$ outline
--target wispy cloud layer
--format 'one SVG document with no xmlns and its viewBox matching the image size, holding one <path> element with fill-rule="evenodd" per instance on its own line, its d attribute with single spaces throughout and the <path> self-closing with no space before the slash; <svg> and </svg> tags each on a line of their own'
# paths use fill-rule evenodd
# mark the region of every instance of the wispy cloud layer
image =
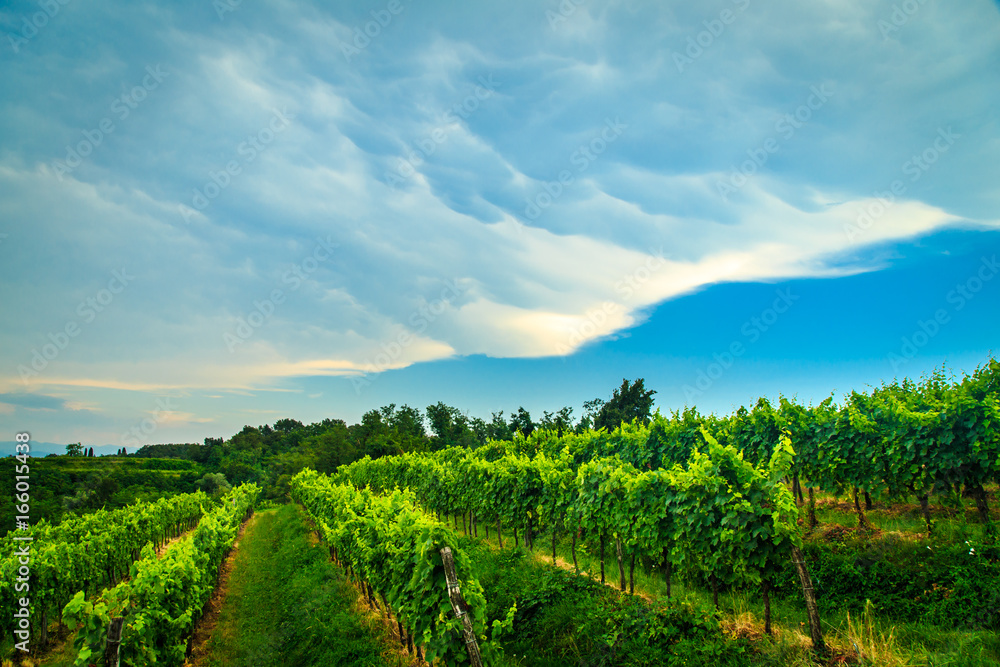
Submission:
<svg viewBox="0 0 1000 667">
<path fill-rule="evenodd" d="M 25 27 L 39 5 L 15 1 L 0 13 L 8 44 L 0 57 L 5 85 L 0 95 L 0 249 L 4 318 L 0 388 L 9 396 L 75 395 L 84 388 L 153 393 L 295 387 L 296 377 L 359 376 L 455 356 L 532 357 L 567 354 L 640 323 L 657 304 L 716 283 L 846 275 L 881 268 L 861 251 L 953 226 L 996 229 L 1000 194 L 994 174 L 1000 151 L 1000 20 L 996 3 L 904 3 L 847 1 L 807 3 L 725 0 L 708 4 L 600 2 L 453 8 L 449 3 L 361 4 L 339 9 L 281 1 L 226 6 L 68 3 L 33 32 Z M 195 422 L 205 414 L 185 405 L 175 414 Z"/>
</svg>

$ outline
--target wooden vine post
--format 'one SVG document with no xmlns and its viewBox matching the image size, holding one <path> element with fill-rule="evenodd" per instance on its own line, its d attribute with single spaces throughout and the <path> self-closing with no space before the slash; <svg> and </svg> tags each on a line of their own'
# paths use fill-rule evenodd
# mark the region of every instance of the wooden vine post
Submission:
<svg viewBox="0 0 1000 667">
<path fill-rule="evenodd" d="M 453 554 L 449 547 L 444 547 L 440 550 L 445 571 L 449 598 L 456 617 L 461 621 L 465 640 L 472 667 L 482 667 L 483 663 L 471 619 L 468 613 L 467 605 L 461 594 L 455 567 Z"/>
<path fill-rule="evenodd" d="M 108 667 L 119 667 L 120 661 L 119 652 L 123 628 L 124 618 L 120 617 L 116 618 L 112 617 L 107 636 L 107 641 L 105 651 L 105 662 Z"/>
<path fill-rule="evenodd" d="M 806 566 L 802 552 L 798 546 L 792 545 L 792 559 L 798 573 L 803 591 L 811 633 L 814 650 L 821 654 L 828 653 L 823 639 L 818 607 L 812 582 Z"/>
</svg>

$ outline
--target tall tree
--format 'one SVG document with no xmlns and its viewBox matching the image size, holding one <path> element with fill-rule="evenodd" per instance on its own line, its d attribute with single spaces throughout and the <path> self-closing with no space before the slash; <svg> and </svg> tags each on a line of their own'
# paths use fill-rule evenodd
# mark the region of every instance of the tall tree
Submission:
<svg viewBox="0 0 1000 667">
<path fill-rule="evenodd" d="M 432 448 L 439 449 L 452 446 L 475 447 L 478 441 L 476 435 L 470 427 L 469 418 L 454 407 L 439 402 L 427 408 L 426 413 L 430 428 L 435 437 L 432 441 Z"/>
<path fill-rule="evenodd" d="M 425 421 L 423 414 L 417 409 L 404 404 L 397 411 L 393 403 L 388 406 L 382 408 L 383 415 L 391 428 L 402 438 L 412 440 L 422 440 L 426 438 Z M 404 447 L 404 451 L 411 448 Z"/>
<path fill-rule="evenodd" d="M 372 410 L 365 413 L 360 424 L 352 425 L 349 430 L 353 441 L 360 451 L 361 456 L 367 455 L 376 458 L 387 455 L 401 454 L 402 450 L 391 436 L 390 428 L 384 417 L 384 410 Z"/>
<path fill-rule="evenodd" d="M 303 443 L 303 448 L 313 456 L 315 461 L 314 466 L 319 472 L 328 473 L 334 472 L 338 466 L 348 464 L 362 457 L 360 451 L 350 436 L 349 430 L 345 422 L 339 419 L 333 420 L 324 420 L 325 429 L 320 434 L 309 436 Z"/>
<path fill-rule="evenodd" d="M 610 431 L 618 427 L 625 422 L 631 422 L 637 419 L 643 424 L 649 423 L 653 401 L 652 395 L 657 393 L 653 390 L 646 390 L 644 386 L 644 379 L 640 378 L 630 385 L 629 380 L 623 379 L 621 387 L 614 390 L 612 398 L 603 404 L 595 418 L 594 429 L 604 428 Z"/>
<path fill-rule="evenodd" d="M 475 439 L 475 446 L 478 447 L 486 443 L 489 438 L 489 425 L 482 419 L 478 417 L 471 417 L 469 420 L 469 428 Z"/>
<path fill-rule="evenodd" d="M 255 451 L 259 453 L 263 448 L 264 440 L 264 435 L 271 433 L 272 431 L 269 426 L 264 426 L 259 429 L 248 425 L 245 425 L 242 431 L 232 436 L 228 442 L 228 449 L 236 451 Z"/>
<path fill-rule="evenodd" d="M 565 433 L 571 431 L 573 427 L 572 418 L 573 407 L 565 406 L 556 413 L 553 423 L 560 437 Z"/>
<path fill-rule="evenodd" d="M 519 407 L 517 413 L 511 416 L 510 427 L 512 432 L 520 432 L 524 437 L 528 437 L 536 429 L 536 424 L 531 419 L 530 413 L 523 407 Z"/>
<path fill-rule="evenodd" d="M 596 398 L 583 403 L 584 413 L 574 429 L 576 433 L 581 433 L 593 428 L 597 417 L 605 402 L 604 399 Z"/>
<path fill-rule="evenodd" d="M 275 422 L 274 426 L 274 430 L 281 433 L 289 433 L 295 430 L 304 428 L 303 424 L 297 420 L 285 418 Z"/>
<path fill-rule="evenodd" d="M 504 418 L 504 412 L 502 411 L 491 413 L 491 422 L 486 425 L 486 432 L 488 439 L 500 441 L 510 441 L 513 436 L 513 431 L 511 427 Z"/>
<path fill-rule="evenodd" d="M 544 429 L 556 431 L 559 436 L 572 429 L 572 408 L 567 406 L 562 408 L 554 414 L 549 411 L 544 411 L 539 426 Z"/>
</svg>

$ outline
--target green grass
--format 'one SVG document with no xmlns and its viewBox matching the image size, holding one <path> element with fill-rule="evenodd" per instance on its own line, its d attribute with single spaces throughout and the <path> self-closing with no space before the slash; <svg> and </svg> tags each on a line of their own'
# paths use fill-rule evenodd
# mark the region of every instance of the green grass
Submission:
<svg viewBox="0 0 1000 667">
<path fill-rule="evenodd" d="M 45 657 L 44 660 L 36 663 L 45 667 L 72 667 L 75 663 L 78 653 L 73 647 L 73 643 L 76 633 L 67 633 L 66 636 L 59 639 L 60 643 L 56 644 Z"/>
<path fill-rule="evenodd" d="M 705 665 L 739 667 L 750 664 L 747 642 L 730 640 L 724 635 L 714 614 L 704 605 L 691 605 L 679 602 L 650 605 L 638 598 L 618 595 L 608 587 L 532 558 L 523 550 L 510 547 L 501 550 L 474 540 L 461 539 L 460 544 L 475 564 L 477 577 L 487 595 L 486 622 L 505 617 L 513 604 L 517 605 L 513 628 L 500 640 L 505 659 L 499 664 L 539 667 L 603 666 L 638 667 L 678 667 L 682 665 Z"/>
<path fill-rule="evenodd" d="M 943 495 L 932 496 L 930 506 L 933 529 L 930 539 L 942 542 L 951 542 L 983 538 L 984 529 L 974 505 L 970 500 Z M 914 536 L 926 537 L 926 524 L 915 497 L 893 500 L 876 497 L 873 509 L 865 510 L 866 517 L 872 526 L 885 532 L 897 532 Z M 858 526 L 858 517 L 853 507 L 852 498 L 847 494 L 837 497 L 820 492 L 817 496 L 817 517 L 821 524 L 820 529 L 828 529 L 834 524 L 852 528 Z M 996 519 L 996 502 L 992 501 L 991 515 Z M 988 490 L 993 496 L 998 492 L 989 486 Z"/>
<path fill-rule="evenodd" d="M 284 667 L 329 666 L 357 667 L 387 665 L 383 655 L 387 645 L 376 628 L 368 625 L 351 610 L 358 595 L 328 561 L 328 554 L 323 546 L 309 544 L 305 520 L 297 506 L 286 505 L 277 509 L 259 512 L 242 537 L 228 585 L 227 595 L 216 626 L 206 645 L 208 652 L 198 664 L 208 667 L 256 667 L 260 665 L 280 665 Z"/>
</svg>

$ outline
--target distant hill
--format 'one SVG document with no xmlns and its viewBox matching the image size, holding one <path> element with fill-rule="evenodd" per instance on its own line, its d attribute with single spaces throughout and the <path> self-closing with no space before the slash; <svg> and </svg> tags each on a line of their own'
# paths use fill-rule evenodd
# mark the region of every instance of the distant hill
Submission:
<svg viewBox="0 0 1000 667">
<path fill-rule="evenodd" d="M 201 464 L 188 460 L 168 458 L 113 457 L 58 456 L 33 460 L 30 467 L 30 519 L 33 524 L 42 519 L 57 521 L 67 512 L 82 513 L 102 508 L 115 509 L 137 502 L 146 502 L 179 493 L 188 493 L 196 490 L 205 470 Z M 4 457 L 0 459 L 0 497 L 11 498 L 15 492 L 15 470 L 20 464 L 14 458 Z M 14 525 L 15 502 L 0 503 L 0 536 Z M 36 456 L 44 456 L 35 451 Z"/>
</svg>

